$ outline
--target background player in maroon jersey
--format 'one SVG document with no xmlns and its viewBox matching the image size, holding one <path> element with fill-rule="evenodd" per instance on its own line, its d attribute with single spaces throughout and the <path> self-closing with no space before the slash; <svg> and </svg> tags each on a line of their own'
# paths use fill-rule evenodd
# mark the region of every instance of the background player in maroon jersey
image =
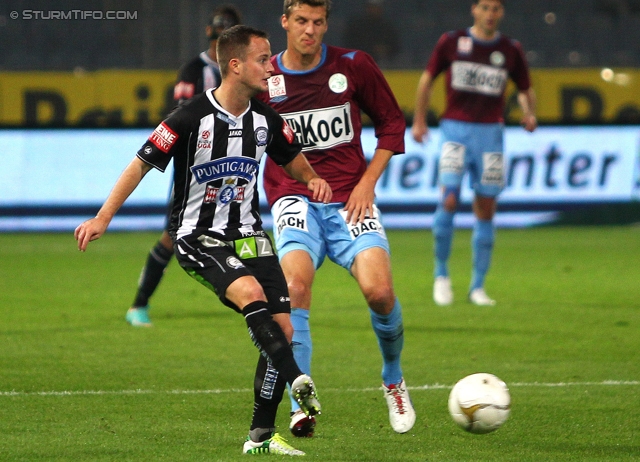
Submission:
<svg viewBox="0 0 640 462">
<path fill-rule="evenodd" d="M 314 275 L 326 256 L 349 271 L 357 281 L 368 305 L 372 324 L 383 358 L 382 379 L 392 427 L 398 433 L 408 432 L 415 424 L 415 415 L 403 376 L 400 361 L 404 338 L 401 306 L 394 293 L 388 243 L 374 199 L 375 185 L 393 155 L 404 152 L 405 120 L 389 86 L 371 56 L 361 51 L 330 46 L 323 44 L 331 2 L 327 0 L 285 0 L 281 23 L 287 35 L 287 49 L 272 58 L 275 73 L 269 81 L 269 92 L 260 96 L 280 113 L 294 130 L 311 165 L 332 187 L 335 203 L 319 204 L 273 163 L 267 161 L 264 174 L 264 184 L 268 202 L 272 207 L 276 244 L 291 295 L 294 355 L 302 370 L 309 371 L 312 351 L 309 316 Z M 361 144 L 361 109 L 372 119 L 378 141 L 373 158 L 367 166 Z M 291 432 L 297 436 L 312 436 L 315 424 L 313 418 L 298 411 L 296 403 L 292 403 Z"/>
<path fill-rule="evenodd" d="M 181 67 L 174 90 L 174 103 L 180 103 L 210 88 L 215 88 L 221 83 L 221 77 L 217 59 L 216 48 L 218 36 L 226 29 L 241 23 L 241 15 L 238 9 L 229 3 L 220 6 L 214 10 L 209 23 L 205 28 L 206 35 L 209 40 L 209 48 Z M 150 251 L 139 278 L 137 290 L 133 303 L 127 312 L 126 319 L 131 325 L 139 327 L 148 327 L 152 325 L 148 314 L 149 306 L 149 300 L 157 288 L 173 255 L 173 243 L 166 229 L 158 241 Z"/>
<path fill-rule="evenodd" d="M 290 127 L 272 108 L 252 97 L 265 90 L 272 71 L 270 45 L 265 32 L 239 24 L 222 33 L 218 44 L 222 81 L 218 88 L 207 90 L 173 112 L 157 127 L 119 178 L 96 217 L 79 224 L 74 233 L 80 250 L 84 252 L 90 242 L 103 236 L 115 213 L 153 167 L 164 172 L 172 159 L 175 164 L 173 178 L 176 185 L 175 199 L 168 227 L 180 266 L 193 278 L 214 292 L 223 304 L 243 315 L 251 338 L 260 352 L 254 379 L 254 399 L 252 423 L 242 453 L 255 454 L 271 453 L 296 456 L 305 454 L 293 448 L 275 432 L 276 413 L 287 383 L 301 406 L 310 416 L 321 412 L 313 381 L 296 364 L 290 344 L 293 331 L 286 281 L 260 218 L 257 185 L 259 161 L 264 154 L 273 157 L 292 177 L 304 183 L 314 200 L 327 203 L 333 198 L 329 184 L 315 173 L 303 154 Z"/>
<path fill-rule="evenodd" d="M 446 107 L 440 122 L 442 137 L 438 176 L 442 191 L 441 200 L 434 215 L 433 231 L 435 260 L 433 297 L 437 305 L 449 305 L 454 301 L 448 265 L 453 235 L 453 218 L 459 203 L 461 185 L 464 174 L 468 172 L 474 193 L 473 209 L 476 219 L 472 233 L 473 271 L 468 297 L 473 304 L 483 306 L 495 304 L 495 300 L 488 297 L 484 289 L 484 281 L 489 268 L 495 239 L 493 220 L 496 210 L 496 198 L 504 186 L 503 139 L 504 95 L 508 77 L 514 81 L 518 90 L 517 98 L 523 114 L 521 124 L 530 133 L 537 127 L 535 112 L 535 95 L 531 84 L 528 66 L 520 43 L 499 33 L 498 27 L 504 15 L 503 0 L 474 0 L 471 9 L 474 22 L 472 28 L 445 33 L 440 38 L 419 81 L 412 130 L 414 140 L 423 142 L 428 132 L 426 116 L 431 97 L 433 80 L 442 72 L 446 73 Z"/>
</svg>

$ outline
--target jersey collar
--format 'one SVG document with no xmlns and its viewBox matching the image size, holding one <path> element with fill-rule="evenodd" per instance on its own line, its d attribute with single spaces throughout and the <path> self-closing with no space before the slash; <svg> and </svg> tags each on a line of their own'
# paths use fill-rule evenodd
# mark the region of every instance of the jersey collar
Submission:
<svg viewBox="0 0 640 462">
<path fill-rule="evenodd" d="M 278 67 L 282 70 L 283 74 L 300 75 L 311 73 L 315 71 L 323 65 L 326 60 L 327 53 L 327 49 L 326 44 L 323 43 L 321 46 L 322 48 L 321 59 L 319 63 L 314 68 L 307 70 L 292 70 L 285 67 L 283 63 L 282 58 L 284 51 L 279 53 L 276 58 Z"/>
<path fill-rule="evenodd" d="M 477 44 L 490 45 L 496 43 L 500 40 L 501 36 L 501 35 L 500 31 L 496 31 L 496 34 L 494 38 L 490 40 L 483 40 L 477 37 L 471 33 L 471 29 L 470 26 L 467 30 L 467 32 L 468 36 L 472 38 L 474 42 L 479 43 Z"/>
</svg>

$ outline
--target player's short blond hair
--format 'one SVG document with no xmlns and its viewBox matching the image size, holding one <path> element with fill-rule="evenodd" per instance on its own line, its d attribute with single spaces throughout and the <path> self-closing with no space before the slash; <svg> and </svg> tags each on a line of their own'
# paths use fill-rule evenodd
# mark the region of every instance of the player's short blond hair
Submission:
<svg viewBox="0 0 640 462">
<path fill-rule="evenodd" d="M 308 5 L 312 7 L 324 7 L 326 11 L 326 15 L 328 19 L 331 7 L 331 0 L 284 0 L 283 10 L 283 14 L 287 17 L 289 17 L 292 9 L 296 6 L 301 5 Z"/>
</svg>

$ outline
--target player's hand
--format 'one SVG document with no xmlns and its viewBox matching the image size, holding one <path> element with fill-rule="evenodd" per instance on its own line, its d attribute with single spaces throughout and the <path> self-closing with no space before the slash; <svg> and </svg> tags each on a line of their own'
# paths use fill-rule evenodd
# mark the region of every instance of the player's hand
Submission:
<svg viewBox="0 0 640 462">
<path fill-rule="evenodd" d="M 314 201 L 326 203 L 332 202 L 331 201 L 333 193 L 328 183 L 322 178 L 317 177 L 310 180 L 307 184 L 308 189 L 313 192 L 313 197 Z"/>
<path fill-rule="evenodd" d="M 528 114 L 523 116 L 521 120 L 521 124 L 524 129 L 529 132 L 533 132 L 537 127 L 537 120 L 534 114 Z"/>
<path fill-rule="evenodd" d="M 89 242 L 100 238 L 106 230 L 109 222 L 96 217 L 81 223 L 74 231 L 74 237 L 78 243 L 78 250 L 85 252 Z"/>
<path fill-rule="evenodd" d="M 421 121 L 414 121 L 413 126 L 412 124 L 411 130 L 412 136 L 415 141 L 419 143 L 422 143 L 427 140 L 429 131 L 428 127 L 426 123 Z"/>
<path fill-rule="evenodd" d="M 362 223 L 367 216 L 373 217 L 374 213 L 373 206 L 375 197 L 374 188 L 368 187 L 359 182 L 353 190 L 344 208 L 347 213 L 346 220 L 350 224 Z"/>
</svg>

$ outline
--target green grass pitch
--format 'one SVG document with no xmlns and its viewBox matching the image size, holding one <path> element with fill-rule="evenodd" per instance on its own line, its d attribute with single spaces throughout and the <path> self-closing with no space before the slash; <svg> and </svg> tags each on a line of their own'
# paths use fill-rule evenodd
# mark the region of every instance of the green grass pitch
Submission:
<svg viewBox="0 0 640 462">
<path fill-rule="evenodd" d="M 640 461 L 640 227 L 623 227 L 569 227 L 498 230 L 494 258 L 485 288 L 499 303 L 491 308 L 474 307 L 465 302 L 470 273 L 470 231 L 461 229 L 455 234 L 451 268 L 456 302 L 449 308 L 436 307 L 431 299 L 432 239 L 429 231 L 390 231 L 395 287 L 403 308 L 405 326 L 404 373 L 418 415 L 414 430 L 402 436 L 391 431 L 380 385 L 380 357 L 362 296 L 348 273 L 327 261 L 317 274 L 311 320 L 314 343 L 313 373 L 323 406 L 315 438 L 294 441 L 288 434 L 288 403 L 283 403 L 278 418 L 279 431 L 314 461 Z M 124 320 L 144 258 L 160 233 L 108 233 L 83 253 L 77 252 L 72 234 L 0 234 L 0 461 L 223 461 L 248 460 L 240 453 L 252 412 L 252 377 L 258 354 L 247 335 L 244 320 L 226 307 L 172 262 L 152 304 L 153 329 L 131 328 Z M 512 396 L 512 413 L 502 429 L 487 435 L 470 435 L 454 425 L 447 411 L 448 390 L 459 378 L 474 372 L 491 372 L 506 381 Z"/>
</svg>

